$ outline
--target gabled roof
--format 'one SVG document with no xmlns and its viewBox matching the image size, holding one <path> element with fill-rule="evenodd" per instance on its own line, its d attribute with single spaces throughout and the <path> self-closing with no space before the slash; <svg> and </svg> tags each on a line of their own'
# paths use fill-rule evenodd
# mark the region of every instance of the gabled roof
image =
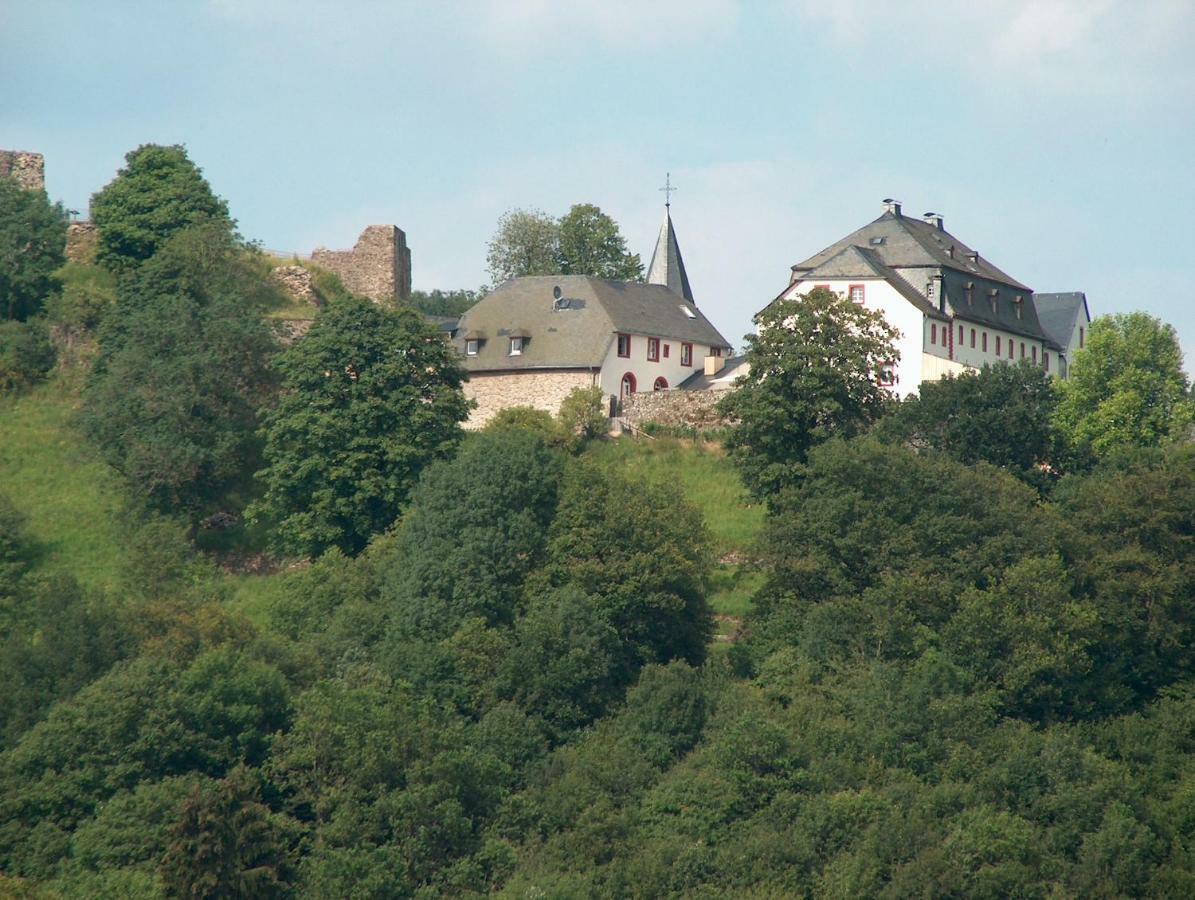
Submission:
<svg viewBox="0 0 1195 900">
<path fill-rule="evenodd" d="M 1062 293 L 1036 293 L 1034 297 L 1039 322 L 1044 332 L 1064 350 L 1068 347 L 1075 329 L 1078 325 L 1090 322 L 1090 316 L 1084 292 L 1064 292 Z"/>
<path fill-rule="evenodd" d="M 666 207 L 666 213 L 648 269 L 646 281 L 650 284 L 665 286 L 691 303 L 695 303 L 670 215 L 670 210 Z"/>
<path fill-rule="evenodd" d="M 465 334 L 477 334 L 483 339 L 477 355 L 463 359 L 469 371 L 516 370 L 532 368 L 600 368 L 617 333 L 651 336 L 718 347 L 731 346 L 696 307 L 661 285 L 610 281 L 589 276 L 554 275 L 517 278 L 503 283 L 462 315 L 454 342 L 463 354 Z M 508 339 L 518 330 L 529 335 L 521 355 L 510 357 Z"/>
<path fill-rule="evenodd" d="M 893 268 L 941 267 L 976 275 L 1028 292 L 1032 290 L 1011 277 L 982 257 L 971 258 L 975 251 L 937 225 L 900 215 L 889 210 L 872 222 L 810 257 L 792 266 L 793 271 L 802 274 L 819 266 L 836 255 L 847 246 L 858 246 L 873 250 L 884 264 Z"/>
<path fill-rule="evenodd" d="M 713 376 L 706 375 L 703 369 L 694 373 L 677 385 L 677 389 L 693 391 L 706 391 L 729 390 L 733 388 L 735 381 L 749 373 L 749 364 L 745 355 L 739 355 L 726 358 L 723 368 Z"/>
<path fill-rule="evenodd" d="M 927 299 L 892 268 L 884 264 L 877 253 L 869 248 L 849 245 L 811 270 L 799 274 L 802 281 L 854 279 L 881 279 L 888 283 L 920 311 L 924 314 L 943 319 L 949 318 L 931 304 Z"/>
</svg>

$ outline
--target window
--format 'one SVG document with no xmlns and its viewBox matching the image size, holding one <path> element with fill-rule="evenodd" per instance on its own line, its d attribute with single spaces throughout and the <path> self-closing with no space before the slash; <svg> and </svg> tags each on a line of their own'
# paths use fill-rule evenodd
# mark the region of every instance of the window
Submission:
<svg viewBox="0 0 1195 900">
<path fill-rule="evenodd" d="M 998 334 L 995 338 L 995 355 L 1000 357 L 1001 351 L 1001 338 Z"/>
<path fill-rule="evenodd" d="M 895 386 L 897 380 L 896 375 L 895 363 L 891 360 L 880 364 L 877 376 L 877 384 L 884 387 L 891 387 Z"/>
<path fill-rule="evenodd" d="M 1014 357 L 1015 341 L 1009 338 L 1008 343 L 1008 358 L 1013 359 Z"/>
<path fill-rule="evenodd" d="M 681 346 L 680 364 L 687 367 L 692 365 L 692 359 L 693 347 L 692 343 L 683 342 Z"/>
<path fill-rule="evenodd" d="M 622 377 L 620 384 L 620 399 L 625 399 L 636 392 L 636 381 L 635 376 L 629 372 Z"/>
<path fill-rule="evenodd" d="M 931 323 L 930 341 L 931 345 L 937 345 L 937 327 L 936 323 Z"/>
<path fill-rule="evenodd" d="M 982 346 L 981 347 L 982 352 L 986 353 L 988 350 L 988 334 L 986 331 L 982 333 L 981 342 Z"/>
<path fill-rule="evenodd" d="M 944 324 L 941 331 L 941 342 L 943 347 L 948 347 L 949 341 L 949 326 Z"/>
<path fill-rule="evenodd" d="M 976 329 L 972 328 L 970 331 L 970 346 L 973 350 L 976 346 Z"/>
<path fill-rule="evenodd" d="M 685 315 L 690 319 L 696 319 L 696 314 L 691 308 L 684 304 L 681 304 L 679 308 L 680 308 Z"/>
<path fill-rule="evenodd" d="M 958 343 L 961 347 L 964 342 L 964 327 L 960 324 L 958 327 Z"/>
<path fill-rule="evenodd" d="M 721 357 L 723 354 L 723 348 L 719 347 L 712 347 L 709 355 L 716 357 Z"/>
<path fill-rule="evenodd" d="M 466 352 L 466 356 L 478 356 L 480 339 L 467 339 L 465 343 Z"/>
<path fill-rule="evenodd" d="M 658 361 L 660 352 L 660 342 L 658 338 L 650 337 L 647 340 L 647 355 L 646 357 L 648 361 Z"/>
<path fill-rule="evenodd" d="M 663 349 L 663 356 L 666 360 L 670 355 L 670 344 L 664 342 Z"/>
<path fill-rule="evenodd" d="M 1023 359 L 1026 357 L 1026 351 L 1024 342 L 1020 342 L 1020 358 Z"/>
<path fill-rule="evenodd" d="M 1016 317 L 1019 321 L 1022 317 L 1023 301 L 1023 296 L 1017 294 L 1014 298 L 1014 306 Z"/>
<path fill-rule="evenodd" d="M 864 304 L 864 299 L 865 289 L 864 285 L 850 285 L 848 289 L 848 295 L 850 300 L 855 303 L 860 305 Z"/>
<path fill-rule="evenodd" d="M 1037 348 L 1035 344 L 1032 348 L 1032 361 L 1035 365 L 1037 361 Z"/>
<path fill-rule="evenodd" d="M 523 353 L 525 338 L 521 336 L 512 336 L 510 339 L 509 356 L 519 356 Z"/>
<path fill-rule="evenodd" d="M 668 381 L 662 376 L 656 378 L 653 384 L 653 391 L 668 390 Z"/>
<path fill-rule="evenodd" d="M 1048 351 L 1043 351 L 1043 360 L 1044 370 L 1047 372 L 1050 372 L 1049 355 Z"/>
<path fill-rule="evenodd" d="M 964 297 L 967 304 L 969 306 L 973 305 L 973 282 L 967 282 L 964 286 Z"/>
<path fill-rule="evenodd" d="M 1080 326 L 1079 331 L 1079 347 L 1081 350 L 1084 346 L 1084 328 Z"/>
<path fill-rule="evenodd" d="M 625 358 L 629 358 L 631 354 L 631 339 L 630 335 L 620 333 L 617 337 L 617 356 Z"/>
</svg>

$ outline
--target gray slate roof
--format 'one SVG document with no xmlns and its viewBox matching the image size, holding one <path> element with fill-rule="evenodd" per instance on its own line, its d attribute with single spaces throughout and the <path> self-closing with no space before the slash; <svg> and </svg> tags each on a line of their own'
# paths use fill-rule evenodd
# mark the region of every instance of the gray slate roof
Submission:
<svg viewBox="0 0 1195 900">
<path fill-rule="evenodd" d="M 924 221 L 887 211 L 880 217 L 814 255 L 792 266 L 793 271 L 801 273 L 814 269 L 833 257 L 847 246 L 855 245 L 873 250 L 884 264 L 893 268 L 944 267 L 966 274 L 973 274 L 1029 292 L 1030 288 L 1015 280 L 981 256 L 975 262 L 967 256 L 975 251 L 948 232 Z"/>
<path fill-rule="evenodd" d="M 691 303 L 695 303 L 668 208 L 666 207 L 665 219 L 662 225 L 649 267 L 648 266 L 647 283 L 665 286 Z"/>
<path fill-rule="evenodd" d="M 694 373 L 680 383 L 677 387 L 678 389 L 695 391 L 715 389 L 717 381 L 724 381 L 731 376 L 737 377 L 736 371 L 747 364 L 747 358 L 744 354 L 727 358 L 721 371 L 713 376 L 707 376 L 703 369 Z"/>
<path fill-rule="evenodd" d="M 1089 322 L 1090 317 L 1084 292 L 1064 292 L 1062 293 L 1036 293 L 1034 297 L 1039 323 L 1051 340 L 1063 349 L 1067 348 L 1077 325 Z"/>
<path fill-rule="evenodd" d="M 851 245 L 844 248 L 812 270 L 802 273 L 804 280 L 831 279 L 881 279 L 887 282 L 923 314 L 944 320 L 950 318 L 934 306 L 917 290 L 889 266 L 885 265 L 878 253 L 867 247 Z"/>
<path fill-rule="evenodd" d="M 554 275 L 518 278 L 505 282 L 461 315 L 454 344 L 464 356 L 466 334 L 479 334 L 484 336 L 477 356 L 463 358 L 468 371 L 521 370 L 531 368 L 600 368 L 617 333 L 651 336 L 727 348 L 731 346 L 699 310 L 662 285 L 610 281 L 589 276 Z M 520 356 L 509 356 L 509 336 L 519 329 L 530 335 Z M 560 287 L 560 301 L 554 298 L 555 287 Z"/>
</svg>

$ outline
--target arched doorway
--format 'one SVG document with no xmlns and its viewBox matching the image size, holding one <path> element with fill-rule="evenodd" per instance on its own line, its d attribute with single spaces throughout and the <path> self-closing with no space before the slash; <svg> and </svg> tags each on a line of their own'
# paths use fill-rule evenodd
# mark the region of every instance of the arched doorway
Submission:
<svg viewBox="0 0 1195 900">
<path fill-rule="evenodd" d="M 669 386 L 667 380 L 661 376 L 655 379 L 653 386 L 653 391 L 667 390 Z"/>
<path fill-rule="evenodd" d="M 620 400 L 624 400 L 628 397 L 636 392 L 636 381 L 635 376 L 629 372 L 622 377 L 620 384 Z"/>
</svg>

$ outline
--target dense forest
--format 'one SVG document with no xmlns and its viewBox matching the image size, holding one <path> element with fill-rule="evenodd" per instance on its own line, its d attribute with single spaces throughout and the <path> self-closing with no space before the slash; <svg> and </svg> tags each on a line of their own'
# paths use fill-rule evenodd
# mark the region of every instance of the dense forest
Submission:
<svg viewBox="0 0 1195 900">
<path fill-rule="evenodd" d="M 0 895 L 39 898 L 511 896 L 1186 897 L 1195 895 L 1195 459 L 1190 391 L 1173 329 L 1142 313 L 1098 319 L 1064 383 L 1025 363 L 949 377 L 899 405 L 876 383 L 876 365 L 892 356 L 892 331 L 876 315 L 825 291 L 771 306 L 747 346 L 752 375 L 723 404 L 735 424 L 720 433 L 634 442 L 606 439 L 597 398 L 579 392 L 557 416 L 519 408 L 466 435 L 463 373 L 443 339 L 416 311 L 361 301 L 334 284 L 303 338 L 283 341 L 274 313 L 289 302 L 181 147 L 144 146 L 91 202 L 100 237 L 93 259 L 64 260 L 66 216 L 42 195 L 0 182 L 0 681 Z"/>
</svg>

